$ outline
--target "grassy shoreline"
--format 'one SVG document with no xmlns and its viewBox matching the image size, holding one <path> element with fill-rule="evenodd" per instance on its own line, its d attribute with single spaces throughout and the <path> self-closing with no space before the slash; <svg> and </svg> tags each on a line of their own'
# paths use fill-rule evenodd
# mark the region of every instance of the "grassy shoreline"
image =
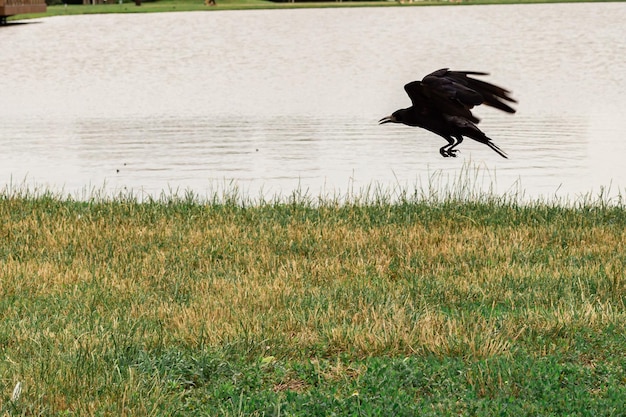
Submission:
<svg viewBox="0 0 626 417">
<path fill-rule="evenodd" d="M 139 203 L 130 199 L 79 202 L 48 196 L 5 195 L 0 200 L 1 277 L 0 304 L 2 361 L 0 365 L 0 413 L 11 415 L 324 415 L 506 415 L 620 415 L 626 412 L 626 277 L 626 211 L 622 205 L 584 204 L 574 208 L 542 203 L 522 205 L 494 199 L 384 202 L 267 202 L 249 206 L 230 200 L 200 203 L 190 198 Z M 22 386 L 20 398 L 10 399 L 17 382 Z"/>
<path fill-rule="evenodd" d="M 20 15 L 9 18 L 9 20 L 20 20 L 45 17 L 71 15 L 123 13 L 143 13 L 189 11 L 245 10 L 266 9 L 332 8 L 359 7 L 394 7 L 458 5 L 520 4 L 561 3 L 602 2 L 615 2 L 624 0 L 470 0 L 452 1 L 448 0 L 394 1 L 355 1 L 333 2 L 277 3 L 266 0 L 218 0 L 216 6 L 206 6 L 203 0 L 160 0 L 152 2 L 145 2 L 140 6 L 136 6 L 133 1 L 125 0 L 123 4 L 79 5 L 61 5 L 49 6 L 46 13 Z"/>
</svg>

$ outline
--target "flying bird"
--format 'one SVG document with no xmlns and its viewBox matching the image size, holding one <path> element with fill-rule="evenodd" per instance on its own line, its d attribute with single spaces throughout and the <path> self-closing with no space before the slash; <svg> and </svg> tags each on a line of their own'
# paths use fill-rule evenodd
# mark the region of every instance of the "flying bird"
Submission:
<svg viewBox="0 0 626 417">
<path fill-rule="evenodd" d="M 471 76 L 485 76 L 489 73 L 468 71 L 452 71 L 445 68 L 436 71 L 426 76 L 420 81 L 413 81 L 403 86 L 412 103 L 411 107 L 395 111 L 392 115 L 382 118 L 378 124 L 391 123 L 400 123 L 410 126 L 416 126 L 430 131 L 446 139 L 448 144 L 440 148 L 440 154 L 444 157 L 456 157 L 458 152 L 455 148 L 462 143 L 464 136 L 470 138 L 486 145 L 503 157 L 508 158 L 506 154 L 488 137 L 477 126 L 479 119 L 472 114 L 471 110 L 476 106 L 484 104 L 509 113 L 515 113 L 515 109 L 506 103 L 518 103 L 510 96 L 511 92 L 501 87 L 470 77 Z"/>
</svg>

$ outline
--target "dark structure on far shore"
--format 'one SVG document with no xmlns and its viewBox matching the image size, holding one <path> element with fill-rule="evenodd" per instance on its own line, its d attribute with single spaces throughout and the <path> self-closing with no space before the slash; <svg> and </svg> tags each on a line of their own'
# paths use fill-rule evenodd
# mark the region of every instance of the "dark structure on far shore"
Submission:
<svg viewBox="0 0 626 417">
<path fill-rule="evenodd" d="M 7 17 L 20 14 L 35 13 L 41 13 L 46 11 L 46 4 L 44 0 L 0 0 L 0 25 L 5 24 L 7 20 Z"/>
</svg>

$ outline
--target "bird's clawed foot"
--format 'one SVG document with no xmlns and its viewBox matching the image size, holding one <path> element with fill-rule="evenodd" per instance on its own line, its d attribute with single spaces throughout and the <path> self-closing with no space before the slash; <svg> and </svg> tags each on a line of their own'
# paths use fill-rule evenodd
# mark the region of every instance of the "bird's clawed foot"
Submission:
<svg viewBox="0 0 626 417">
<path fill-rule="evenodd" d="M 458 152 L 460 152 L 457 150 L 440 148 L 440 154 L 444 157 L 457 157 Z"/>
</svg>

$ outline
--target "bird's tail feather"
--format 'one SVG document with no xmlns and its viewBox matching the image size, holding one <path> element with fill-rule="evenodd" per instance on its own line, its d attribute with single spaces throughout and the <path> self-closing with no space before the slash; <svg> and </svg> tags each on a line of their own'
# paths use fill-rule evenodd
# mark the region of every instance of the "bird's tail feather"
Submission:
<svg viewBox="0 0 626 417">
<path fill-rule="evenodd" d="M 492 139 L 487 138 L 486 144 L 493 150 L 501 156 L 506 159 L 508 159 L 508 157 L 506 153 L 502 150 L 494 143 L 490 140 Z"/>
<path fill-rule="evenodd" d="M 508 159 L 507 154 L 494 143 L 491 138 L 490 138 L 476 126 L 472 124 L 470 124 L 471 129 L 466 129 L 463 131 L 463 135 L 488 146 L 497 153 L 504 158 Z"/>
</svg>

